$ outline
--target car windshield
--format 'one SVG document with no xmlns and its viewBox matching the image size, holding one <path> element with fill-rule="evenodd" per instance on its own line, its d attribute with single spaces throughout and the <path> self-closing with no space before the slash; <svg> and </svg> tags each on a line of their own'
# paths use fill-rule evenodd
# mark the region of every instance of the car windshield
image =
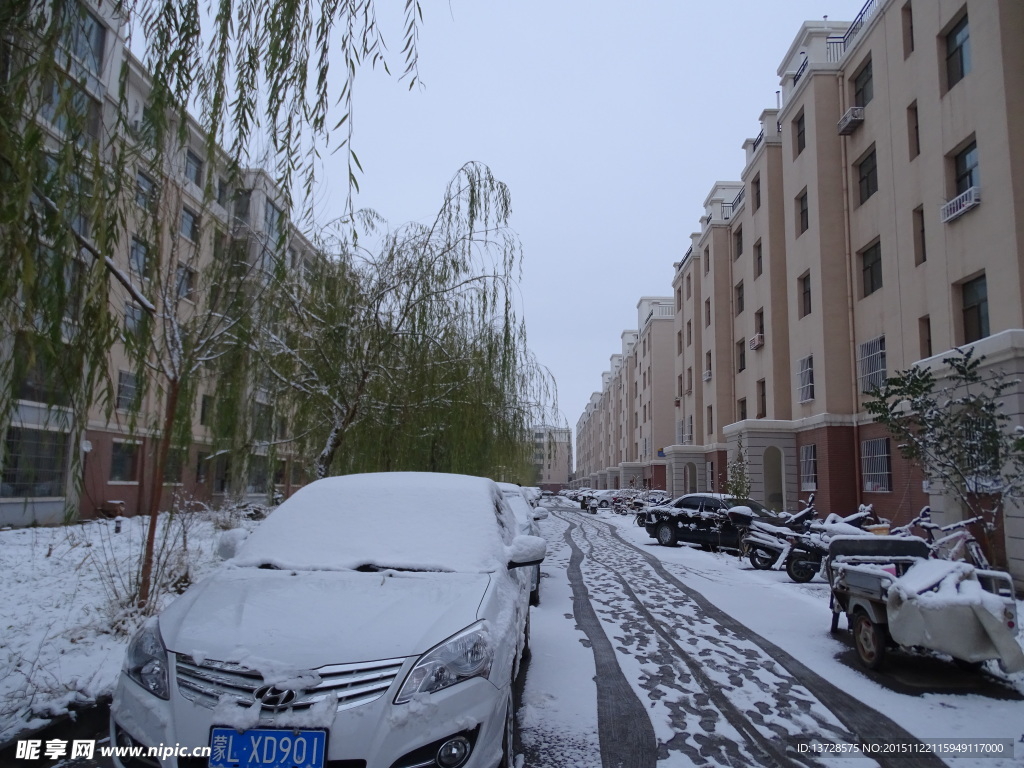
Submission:
<svg viewBox="0 0 1024 768">
<path fill-rule="evenodd" d="M 492 481 L 474 477 L 424 473 L 382 473 L 328 478 L 305 486 L 268 516 L 246 541 L 232 561 L 236 566 L 271 567 L 287 570 L 388 570 L 478 573 L 494 571 L 507 565 L 505 546 L 516 533 L 515 519 Z"/>
</svg>

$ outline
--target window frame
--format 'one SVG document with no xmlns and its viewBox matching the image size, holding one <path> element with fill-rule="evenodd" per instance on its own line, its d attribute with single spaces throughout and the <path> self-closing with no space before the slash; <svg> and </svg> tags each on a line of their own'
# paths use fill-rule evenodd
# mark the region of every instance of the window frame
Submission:
<svg viewBox="0 0 1024 768">
<path fill-rule="evenodd" d="M 856 164 L 858 176 L 859 202 L 862 205 L 878 191 L 878 176 L 877 153 L 873 144 L 869 151 Z"/>
<path fill-rule="evenodd" d="M 892 480 L 891 445 L 888 437 L 866 439 L 861 442 L 861 473 L 862 491 L 874 493 L 891 493 L 893 487 Z"/>
<path fill-rule="evenodd" d="M 809 355 L 798 360 L 797 394 L 799 403 L 806 403 L 811 402 L 815 399 L 814 378 L 813 355 Z"/>
<path fill-rule="evenodd" d="M 873 68 L 870 56 L 865 63 L 858 69 L 851 80 L 853 91 L 853 106 L 864 108 L 873 100 Z"/>
<path fill-rule="evenodd" d="M 880 290 L 883 286 L 882 257 L 880 239 L 860 251 L 859 255 L 861 263 L 862 281 L 862 299 Z"/>
<path fill-rule="evenodd" d="M 946 91 L 950 90 L 971 72 L 970 40 L 968 16 L 965 12 L 962 17 L 956 21 L 944 36 L 945 46 L 945 79 Z M 956 39 L 959 35 L 963 35 L 960 39 Z"/>
<path fill-rule="evenodd" d="M 800 489 L 802 492 L 809 491 L 816 491 L 818 487 L 817 459 L 816 452 L 816 443 L 800 445 Z"/>
</svg>

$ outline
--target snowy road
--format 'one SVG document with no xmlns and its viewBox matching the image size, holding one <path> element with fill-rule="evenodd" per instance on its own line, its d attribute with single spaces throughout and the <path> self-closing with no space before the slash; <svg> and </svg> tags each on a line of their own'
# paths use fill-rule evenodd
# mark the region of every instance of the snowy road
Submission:
<svg viewBox="0 0 1024 768">
<path fill-rule="evenodd" d="M 740 570 L 735 558 L 653 546 L 643 531 L 614 516 L 594 517 L 562 505 L 545 524 L 549 545 L 541 605 L 533 613 L 533 657 L 528 668 L 520 720 L 526 765 L 546 768 L 584 767 L 627 768 L 702 765 L 871 765 L 928 766 L 945 764 L 932 755 L 888 759 L 814 758 L 808 744 L 851 745 L 863 739 L 881 743 L 915 743 L 919 737 L 949 736 L 947 729 L 917 734 L 835 683 L 711 602 L 703 593 L 726 588 L 736 594 L 748 589 L 753 615 L 791 613 L 794 622 L 806 621 L 811 604 L 819 610 L 803 634 L 820 635 L 827 620 L 827 600 L 820 608 L 825 587 L 798 588 L 791 605 L 777 587 L 797 585 L 772 583 L 776 606 L 763 604 L 769 592 L 759 581 L 781 575 Z M 566 647 L 565 639 L 573 631 L 584 654 Z M 871 683 L 861 678 L 859 685 L 872 698 Z M 826 643 L 842 646 L 824 631 Z M 1019 701 L 1008 704 L 1024 715 Z"/>
</svg>

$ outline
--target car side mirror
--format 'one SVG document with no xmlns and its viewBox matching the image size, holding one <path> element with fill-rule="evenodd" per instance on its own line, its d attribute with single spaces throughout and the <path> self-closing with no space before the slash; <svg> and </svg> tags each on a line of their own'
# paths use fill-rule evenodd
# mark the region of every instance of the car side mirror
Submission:
<svg viewBox="0 0 1024 768">
<path fill-rule="evenodd" d="M 535 565 L 543 561 L 546 555 L 546 540 L 542 537 L 526 535 L 521 535 L 515 537 L 506 549 L 507 561 L 507 566 L 509 570 L 516 568 Z"/>
</svg>

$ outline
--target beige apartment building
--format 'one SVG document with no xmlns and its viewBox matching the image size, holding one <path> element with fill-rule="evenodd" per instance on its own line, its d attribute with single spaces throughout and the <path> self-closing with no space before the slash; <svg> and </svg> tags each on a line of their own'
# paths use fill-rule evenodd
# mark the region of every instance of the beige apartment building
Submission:
<svg viewBox="0 0 1024 768">
<path fill-rule="evenodd" d="M 69 508 L 85 519 L 104 513 L 139 513 L 153 484 L 161 484 L 165 506 L 175 493 L 210 501 L 226 494 L 234 460 L 235 494 L 265 499 L 273 488 L 287 495 L 295 481 L 286 456 L 275 456 L 271 465 L 269 444 L 280 436 L 269 396 L 254 382 L 251 391 L 252 444 L 246 457 L 214 456 L 211 422 L 216 384 L 203 369 L 189 372 L 196 385 L 191 444 L 187 454 L 174 454 L 162 478 L 147 476 L 163 405 L 139 378 L 149 374 L 131 363 L 126 348 L 144 321 L 143 307 L 123 288 L 115 284 L 109 300 L 122 312 L 123 331 L 107 358 L 115 399 L 109 411 L 97 396 L 84 423 L 77 423 L 62 402 L 47 406 L 45 392 L 30 381 L 12 383 L 18 394 L 10 423 L 2 425 L 0 525 L 48 524 L 63 521 Z M 229 258 L 249 266 L 247 278 L 257 282 L 283 257 L 288 268 L 300 275 L 316 254 L 311 244 L 289 225 L 282 196 L 271 178 L 261 170 L 244 170 L 229 178 L 227 157 L 211 152 L 196 123 L 189 121 L 185 145 L 168 153 L 163 167 L 154 169 L 141 154 L 135 172 L 134 201 L 125 220 L 126 231 L 110 260 L 141 294 L 157 308 L 162 326 L 150 361 L 166 367 L 175 355 L 167 342 L 197 314 L 210 311 L 210 293 L 221 287 L 202 283 L 210 263 Z M 96 115 L 96 134 L 146 131 L 145 109 L 151 76 L 129 50 L 110 7 L 80 1 L 81 26 L 71 61 L 83 71 L 80 97 L 89 115 Z M 67 140 L 58 121 L 49 122 L 45 109 L 39 116 L 55 149 Z M 127 66 L 127 121 L 119 123 L 119 76 Z M 26 332 L 3 352 L 23 356 L 32 337 Z"/>
<path fill-rule="evenodd" d="M 577 425 L 577 470 L 574 485 L 596 488 L 665 488 L 667 473 L 665 447 L 673 442 L 674 372 L 673 362 L 676 339 L 673 329 L 675 308 L 671 297 L 642 297 L 637 304 L 639 330 L 625 330 L 621 336 L 622 352 L 611 356 L 609 370 L 602 373 L 602 392 L 595 392 Z"/>
<path fill-rule="evenodd" d="M 535 484 L 544 490 L 556 491 L 567 487 L 571 478 L 573 468 L 572 437 L 570 429 L 545 425 L 540 425 L 533 429 L 533 443 L 534 447 L 533 462 L 535 470 Z"/>
<path fill-rule="evenodd" d="M 881 427 L 864 413 L 865 393 L 887 376 L 923 361 L 941 376 L 945 352 L 969 344 L 986 357 L 985 365 L 1014 374 L 1024 373 L 1024 59 L 1024 4 L 1013 0 L 870 0 L 853 22 L 806 21 L 781 60 L 779 104 L 760 113 L 762 133 L 744 143 L 744 164 L 737 182 L 716 182 L 706 199 L 699 229 L 673 273 L 675 360 L 674 443 L 665 447 L 668 491 L 720 490 L 741 441 L 755 498 L 775 508 L 793 510 L 813 492 L 820 510 L 847 514 L 870 502 L 882 516 L 904 521 L 930 502 L 939 519 L 960 517 L 947 499 L 932 496 Z M 1013 573 L 1024 580 L 1024 513 L 1011 507 L 1005 521 L 1005 544 Z M 1024 395 L 1007 398 L 1007 411 L 1018 419 L 1024 411 Z M 594 428 L 584 413 L 579 434 Z"/>
</svg>

